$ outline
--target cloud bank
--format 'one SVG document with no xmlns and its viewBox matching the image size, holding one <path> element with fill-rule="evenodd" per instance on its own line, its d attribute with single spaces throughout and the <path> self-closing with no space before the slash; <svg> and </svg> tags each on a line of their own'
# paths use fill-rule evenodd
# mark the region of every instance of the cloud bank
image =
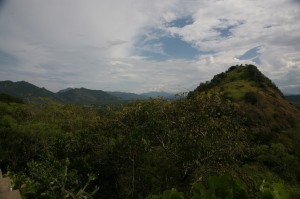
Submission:
<svg viewBox="0 0 300 199">
<path fill-rule="evenodd" d="M 193 89 L 201 82 L 211 79 L 214 74 L 224 71 L 232 65 L 244 63 L 254 63 L 286 93 L 300 93 L 300 3 L 295 0 L 251 0 L 191 0 L 183 1 L 177 0 L 153 1 L 139 0 L 113 0 L 109 1 L 95 0 L 43 0 L 11 0 L 0 2 L 0 80 L 8 79 L 16 81 L 25 80 L 54 91 L 69 87 L 85 87 L 93 89 L 139 92 L 152 91 L 163 91 L 179 92 Z"/>
</svg>

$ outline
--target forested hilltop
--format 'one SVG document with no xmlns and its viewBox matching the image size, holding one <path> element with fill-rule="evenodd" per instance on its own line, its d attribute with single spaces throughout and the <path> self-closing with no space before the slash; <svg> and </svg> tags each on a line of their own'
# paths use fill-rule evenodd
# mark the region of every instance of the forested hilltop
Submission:
<svg viewBox="0 0 300 199">
<path fill-rule="evenodd" d="M 278 88 L 253 65 L 230 67 L 226 72 L 216 75 L 210 82 L 202 83 L 186 97 L 179 95 L 175 101 L 161 98 L 131 102 L 125 105 L 107 106 L 105 110 L 77 105 L 67 105 L 47 100 L 43 103 L 27 103 L 17 98 L 0 94 L 0 167 L 5 175 L 9 176 L 13 181 L 14 189 L 20 189 L 23 198 L 146 198 L 150 199 L 219 198 L 300 198 L 300 112 L 295 106 L 287 102 Z"/>
</svg>

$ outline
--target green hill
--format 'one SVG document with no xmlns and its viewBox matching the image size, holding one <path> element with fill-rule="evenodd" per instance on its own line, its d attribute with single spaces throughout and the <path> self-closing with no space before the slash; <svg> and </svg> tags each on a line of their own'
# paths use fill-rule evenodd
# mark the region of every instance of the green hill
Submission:
<svg viewBox="0 0 300 199">
<path fill-rule="evenodd" d="M 201 83 L 194 91 L 189 93 L 189 97 L 198 92 L 206 92 L 212 89 L 222 93 L 228 98 L 234 101 L 238 101 L 247 100 L 246 93 L 252 92 L 267 91 L 283 96 L 281 92 L 274 83 L 258 70 L 255 65 L 248 65 L 242 66 L 233 66 L 229 68 L 226 72 L 223 72 L 214 76 L 212 80 L 205 83 Z"/>
<path fill-rule="evenodd" d="M 96 105 L 107 104 L 111 104 L 120 102 L 120 99 L 101 90 L 92 90 L 84 88 L 77 88 L 73 89 L 68 89 L 67 91 L 63 92 L 58 92 L 57 95 L 59 99 L 65 103 L 81 104 L 88 105 L 92 105 L 92 104 Z"/>
<path fill-rule="evenodd" d="M 243 66 L 232 66 L 227 71 L 214 76 L 214 77 L 210 82 L 202 83 L 193 91 L 188 94 L 188 98 L 192 98 L 200 93 L 206 93 L 217 92 L 221 94 L 223 98 L 228 99 L 238 104 L 242 112 L 244 112 L 248 119 L 249 126 L 251 126 L 254 141 L 265 143 L 269 143 L 275 140 L 279 140 L 289 147 L 294 149 L 298 148 L 294 138 L 299 137 L 300 127 L 300 113 L 298 109 L 287 101 L 281 92 L 274 83 L 264 75 L 253 65 L 247 65 Z"/>
<path fill-rule="evenodd" d="M 47 98 L 52 100 L 57 101 L 58 99 L 53 92 L 49 91 L 48 90 L 44 88 L 40 88 L 34 85 L 24 81 L 15 82 L 9 81 L 0 81 L 0 93 L 4 93 L 12 96 L 20 98 L 26 101 L 30 101 L 35 100 L 38 98 Z"/>
</svg>

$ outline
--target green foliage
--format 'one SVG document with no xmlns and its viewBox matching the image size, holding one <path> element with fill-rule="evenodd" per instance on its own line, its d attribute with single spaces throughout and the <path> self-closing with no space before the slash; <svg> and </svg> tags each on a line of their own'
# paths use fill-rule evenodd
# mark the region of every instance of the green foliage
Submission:
<svg viewBox="0 0 300 199">
<path fill-rule="evenodd" d="M 133 196 L 136 192 L 145 194 L 150 191 L 156 192 L 176 185 L 182 183 L 187 184 L 195 181 L 200 178 L 209 176 L 211 170 L 221 172 L 226 169 L 226 165 L 239 161 L 237 160 L 246 155 L 246 147 L 244 130 L 240 124 L 243 122 L 243 117 L 237 113 L 235 106 L 230 101 L 224 101 L 216 94 L 210 95 L 200 95 L 196 98 L 192 100 L 187 100 L 183 99 L 172 102 L 160 99 L 133 103 L 123 109 L 119 112 L 112 113 L 102 126 L 104 131 L 110 133 L 106 136 L 124 136 L 116 142 L 115 152 L 116 159 L 122 164 L 119 169 L 123 177 L 119 178 L 120 190 L 127 195 L 123 197 Z M 123 191 L 123 185 L 133 184 L 130 190 L 127 185 Z"/>
<path fill-rule="evenodd" d="M 210 176 L 207 183 L 206 182 L 206 186 L 201 183 L 194 184 L 191 191 L 192 199 L 207 199 L 220 198 L 237 199 L 242 198 L 244 199 L 249 198 L 246 187 L 244 184 L 239 181 L 234 179 L 231 176 L 225 175 L 221 176 Z"/>
<path fill-rule="evenodd" d="M 195 199 L 245 199 L 250 198 L 247 189 L 246 185 L 239 180 L 232 177 L 228 175 L 223 175 L 221 176 L 210 176 L 206 182 L 193 184 L 190 193 L 190 197 L 185 197 L 183 192 L 179 192 L 175 189 L 168 190 L 164 191 L 162 195 L 149 195 L 146 199 L 182 199 L 186 198 Z M 288 189 L 284 184 L 280 183 L 268 183 L 264 179 L 259 188 L 259 198 L 266 199 L 290 199 L 299 197 L 299 189 Z"/>
<path fill-rule="evenodd" d="M 175 189 L 170 189 L 172 190 L 168 190 L 164 191 L 162 195 L 150 195 L 147 197 L 145 198 L 148 199 L 184 199 L 185 197 L 184 198 L 184 193 L 180 192 L 179 192 Z"/>
<path fill-rule="evenodd" d="M 200 93 L 207 93 L 218 92 L 223 99 L 228 99 L 235 103 L 239 104 L 240 108 L 244 113 L 247 118 L 248 136 L 254 146 L 258 144 L 269 145 L 272 143 L 282 143 L 287 149 L 289 153 L 299 158 L 299 131 L 298 126 L 300 123 L 300 112 L 293 106 L 287 102 L 278 88 L 253 65 L 246 65 L 244 66 L 235 66 L 231 67 L 224 73 L 217 75 L 209 82 L 200 84 L 198 88 L 188 94 L 189 99 L 195 98 Z"/>
<path fill-rule="evenodd" d="M 0 94 L 0 100 L 1 102 L 10 103 L 24 103 L 22 99 L 11 96 L 7 94 L 1 93 Z"/>
<path fill-rule="evenodd" d="M 293 198 L 292 195 L 282 183 L 266 183 L 264 180 L 260 186 L 260 188 L 261 194 L 263 199 L 289 199 Z"/>
<path fill-rule="evenodd" d="M 0 109 L 3 114 L 0 118 L 0 132 L 1 136 L 0 143 L 0 166 L 5 170 L 8 166 L 10 170 L 16 172 L 21 179 L 22 173 L 32 172 L 37 174 L 45 169 L 45 172 L 49 171 L 48 175 L 51 175 L 51 164 L 56 169 L 55 162 L 58 164 L 66 159 L 70 159 L 72 167 L 72 171 L 87 172 L 91 172 L 90 166 L 92 155 L 88 153 L 96 148 L 100 144 L 94 145 L 102 136 L 95 137 L 95 133 L 90 133 L 97 128 L 99 117 L 95 111 L 73 106 L 63 106 L 56 104 L 36 105 L 0 104 Z M 31 179 L 28 186 L 35 188 L 33 192 L 43 192 L 36 189 L 38 184 L 43 184 L 44 186 L 39 186 L 39 189 L 47 188 L 45 186 L 50 183 L 45 180 L 52 179 L 48 176 L 38 180 L 34 176 L 34 186 L 30 186 Z M 29 189 L 21 189 L 22 193 L 25 191 L 25 196 Z M 44 157 L 52 157 L 51 162 L 44 158 Z M 77 181 L 84 181 L 80 175 Z M 58 170 L 57 173 L 63 170 Z M 55 177 L 55 172 L 52 173 Z M 58 175 L 57 179 L 61 178 Z M 42 168 L 39 170 L 35 169 Z"/>
<path fill-rule="evenodd" d="M 258 97 L 256 93 L 252 92 L 246 92 L 245 95 L 245 101 L 253 105 L 257 103 L 258 99 Z"/>
<path fill-rule="evenodd" d="M 88 178 L 85 184 L 81 182 L 76 170 L 69 170 L 70 161 L 68 159 L 59 162 L 55 159 L 51 158 L 46 158 L 45 160 L 37 162 L 35 161 L 28 162 L 28 174 L 20 173 L 15 174 L 11 173 L 7 174 L 13 179 L 14 187 L 19 188 L 22 194 L 23 198 L 83 198 L 90 198 L 98 191 L 98 187 L 88 190 L 90 183 L 95 180 L 95 175 L 91 174 L 88 174 Z"/>
<path fill-rule="evenodd" d="M 210 176 L 206 183 L 197 183 L 193 184 L 190 193 L 190 197 L 188 198 L 195 199 L 215 199 L 219 198 L 234 199 L 238 199 L 242 198 L 245 199 L 249 198 L 246 188 L 242 183 L 228 175 L 225 175 L 221 176 Z M 150 195 L 146 198 L 148 199 L 183 199 L 185 198 L 183 193 L 179 192 L 175 189 L 171 189 L 171 190 L 164 191 L 162 195 Z"/>
<path fill-rule="evenodd" d="M 277 197 L 275 193 L 280 193 L 283 198 L 287 196 L 297 198 L 299 194 L 299 140 L 297 112 L 287 104 L 274 89 L 268 89 L 266 82 L 253 66 L 232 67 L 225 73 L 217 74 L 210 83 L 205 83 L 200 90 L 187 98 L 181 96 L 175 100 L 155 99 L 134 102 L 119 106 L 98 108 L 58 104 L 44 99 L 35 104 L 29 104 L 0 102 L 0 167 L 13 179 L 14 188 L 19 188 L 24 198 L 146 198 L 198 198 L 258 198 L 259 190 L 263 197 Z M 264 81 L 264 90 L 256 85 L 258 80 Z M 262 185 L 262 179 L 266 179 Z M 291 126 L 295 127 L 292 131 Z"/>
<path fill-rule="evenodd" d="M 289 181 L 290 182 L 295 182 L 300 180 L 300 163 L 297 157 L 294 156 L 288 153 L 285 148 L 281 143 L 272 143 L 270 147 L 265 145 L 259 146 L 257 150 L 258 152 L 257 160 L 268 167 L 273 171 L 279 175 L 284 179 Z"/>
</svg>

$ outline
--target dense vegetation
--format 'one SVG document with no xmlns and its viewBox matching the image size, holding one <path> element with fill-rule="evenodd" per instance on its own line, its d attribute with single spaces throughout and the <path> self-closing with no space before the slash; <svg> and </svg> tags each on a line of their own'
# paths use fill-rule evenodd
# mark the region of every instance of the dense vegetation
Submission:
<svg viewBox="0 0 300 199">
<path fill-rule="evenodd" d="M 42 103 L 25 104 L 21 101 L 0 98 L 0 167 L 13 179 L 14 187 L 20 189 L 23 198 L 147 198 L 151 199 L 162 198 L 282 198 L 300 198 L 300 146 L 300 132 L 299 111 L 286 101 L 276 87 L 253 66 L 241 66 L 232 68 L 222 75 L 217 76 L 219 83 L 206 83 L 185 98 L 180 96 L 175 100 L 155 99 L 133 102 L 129 104 L 99 109 L 73 105 L 64 105 L 47 100 Z M 239 80 L 244 86 L 238 92 Z M 251 74 L 241 77 L 236 74 Z M 227 77 L 233 78 L 230 82 Z M 258 121 L 257 116 L 261 117 Z"/>
</svg>

